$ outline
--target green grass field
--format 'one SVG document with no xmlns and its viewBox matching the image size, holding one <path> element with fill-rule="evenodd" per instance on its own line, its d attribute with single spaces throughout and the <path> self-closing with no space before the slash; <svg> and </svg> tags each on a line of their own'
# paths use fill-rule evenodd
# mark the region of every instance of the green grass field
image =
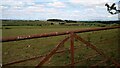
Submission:
<svg viewBox="0 0 120 68">
<path fill-rule="evenodd" d="M 8 42 L 4 42 L 2 46 L 2 52 L 3 58 L 2 56 L 3 62 L 3 64 L 13 61 L 19 60 L 21 59 L 25 59 L 36 56 L 40 55 L 44 55 L 51 51 L 57 44 L 67 36 L 70 36 L 68 35 L 62 35 L 64 36 L 60 36 L 52 37 L 42 38 L 26 40 L 18 41 Z M 95 45 L 98 49 L 100 49 L 106 54 L 109 56 L 110 56 L 115 59 L 118 59 L 118 51 L 119 39 L 118 35 L 119 35 L 118 29 L 110 29 L 112 30 L 108 30 L 100 31 L 90 32 L 78 34 L 79 35 L 86 40 L 90 42 Z M 3 29 L 2 33 L 3 37 L 15 36 L 24 35 L 28 35 L 37 34 L 53 32 L 61 32 L 69 30 L 75 30 L 87 28 L 93 28 L 97 26 L 68 26 L 52 25 L 50 26 L 4 26 L 2 27 Z M 75 50 L 75 61 L 81 60 L 82 59 L 91 55 L 95 55 L 96 53 L 95 51 L 91 49 L 86 47 L 83 43 L 76 40 L 75 41 L 75 47 L 79 48 Z M 70 55 L 69 51 L 65 51 L 64 53 L 56 54 L 51 58 L 51 61 L 50 61 L 45 64 L 45 66 L 62 66 L 66 64 L 70 63 Z M 38 60 L 33 60 L 25 62 L 12 65 L 13 66 L 33 66 L 37 65 L 40 61 L 40 59 L 36 59 Z M 98 60 L 105 59 L 101 56 L 98 56 L 94 58 L 90 61 L 90 59 L 88 63 L 88 61 L 84 61 L 81 63 L 76 64 L 76 66 L 80 66 L 80 65 L 84 66 L 96 63 L 96 61 L 91 61 L 94 60 Z M 69 39 L 64 45 L 64 47 L 60 49 L 67 49 L 71 46 L 70 45 Z M 109 62 L 107 62 L 107 64 L 112 64 Z M 105 64 L 100 64 L 100 66 L 103 65 Z M 7 28 L 9 29 L 6 29 Z"/>
</svg>

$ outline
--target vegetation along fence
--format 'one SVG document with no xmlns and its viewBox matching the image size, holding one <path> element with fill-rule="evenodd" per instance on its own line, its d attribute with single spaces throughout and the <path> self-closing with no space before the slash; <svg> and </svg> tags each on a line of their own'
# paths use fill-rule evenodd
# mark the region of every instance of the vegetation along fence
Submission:
<svg viewBox="0 0 120 68">
<path fill-rule="evenodd" d="M 37 66 L 36 64 L 36 68 L 38 68 L 42 66 L 48 61 L 49 61 L 52 56 L 57 53 L 61 53 L 67 50 L 58 50 L 63 46 L 64 46 L 64 43 L 68 40 L 70 40 L 70 49 L 69 47 L 68 51 L 70 51 L 71 61 L 70 63 L 65 65 L 66 66 L 73 66 L 77 63 L 81 62 L 85 60 L 87 60 L 96 56 L 98 55 L 88 57 L 79 61 L 75 61 L 74 58 L 75 60 L 74 54 L 75 56 L 75 50 L 76 48 L 74 46 L 74 41 L 76 40 L 81 42 L 85 44 L 86 46 L 87 47 L 93 50 L 98 54 L 102 56 L 102 57 L 106 59 L 104 59 L 101 61 L 97 63 L 93 63 L 95 64 L 90 66 L 96 66 L 107 61 L 111 61 L 116 67 L 119 67 L 120 65 L 120 63 L 114 59 L 107 55 L 101 50 L 99 49 L 95 46 L 89 42 L 83 39 L 81 36 L 77 35 L 77 33 L 91 32 L 95 31 L 106 30 L 120 28 L 120 26 L 117 26 L 113 27 L 106 27 L 94 28 L 84 29 L 71 31 L 61 32 L 46 33 L 42 34 L 30 35 L 25 36 L 9 37 L 5 37 L 7 38 L 3 37 L 0 41 L 3 42 L 9 42 L 13 41 L 26 40 L 28 39 L 29 41 L 29 39 L 40 38 L 55 36 L 68 35 L 70 36 L 68 36 L 56 45 L 57 46 L 53 48 L 48 54 L 40 56 L 33 57 L 28 59 L 25 59 L 21 60 L 8 63 L 2 65 L 4 66 L 2 67 L 7 66 L 23 62 L 36 59 L 41 58 L 40 62 L 39 62 Z"/>
</svg>

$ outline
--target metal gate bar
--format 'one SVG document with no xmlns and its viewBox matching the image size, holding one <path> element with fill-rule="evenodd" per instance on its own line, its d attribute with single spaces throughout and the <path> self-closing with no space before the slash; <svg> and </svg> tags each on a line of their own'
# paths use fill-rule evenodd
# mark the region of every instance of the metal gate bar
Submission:
<svg viewBox="0 0 120 68">
<path fill-rule="evenodd" d="M 112 27 L 104 27 L 100 28 L 102 27 L 96 28 L 87 28 L 79 30 L 68 31 L 64 32 L 56 32 L 48 33 L 40 34 L 30 35 L 22 36 L 10 37 L 6 37 L 0 38 L 0 42 L 4 42 L 15 41 L 24 40 L 38 38 L 49 37 L 53 36 L 57 36 L 69 34 L 72 32 L 75 33 L 81 33 L 95 31 L 106 30 L 113 29 L 120 28 L 120 26 L 116 26 Z"/>
<path fill-rule="evenodd" d="M 33 58 L 24 59 L 16 61 L 15 61 L 8 63 L 2 65 L 5 66 L 6 66 L 15 64 L 24 62 L 32 60 L 34 60 L 45 57 L 47 55 L 39 55 L 41 56 L 31 57 Z M 54 54 L 61 53 L 66 51 L 70 51 L 70 49 L 66 49 L 68 50 L 62 50 L 56 51 L 56 53 Z M 73 49 L 77 49 L 79 48 L 75 48 Z"/>
<path fill-rule="evenodd" d="M 84 59 L 74 62 L 74 64 L 76 64 L 89 59 L 93 58 L 99 55 L 92 55 L 88 57 L 85 57 Z M 69 63 L 71 64 L 67 64 L 64 66 L 71 66 L 73 64 Z"/>
<path fill-rule="evenodd" d="M 77 38 L 77 39 L 85 44 L 89 47 L 94 50 L 99 54 L 103 56 L 103 57 L 108 59 L 112 61 L 116 66 L 120 67 L 120 66 L 119 62 L 118 64 L 117 61 L 114 60 L 110 57 L 106 55 L 100 50 L 90 43 L 86 41 L 76 34 L 73 35 Z"/>
<path fill-rule="evenodd" d="M 70 33 L 70 39 L 71 45 L 70 45 L 71 57 L 71 63 L 72 65 L 70 66 L 74 66 L 74 37 L 73 33 Z"/>
<path fill-rule="evenodd" d="M 105 59 L 101 61 L 90 66 L 96 66 L 100 64 L 108 61 L 108 59 Z"/>
<path fill-rule="evenodd" d="M 74 49 L 75 51 L 74 44 L 74 39 L 76 39 L 84 43 L 85 45 L 86 43 L 86 46 L 96 51 L 99 55 L 103 56 L 106 60 L 104 60 L 97 63 L 94 65 L 97 65 L 101 63 L 108 61 L 107 60 L 111 60 L 115 65 L 116 67 L 120 67 L 120 65 L 117 61 L 106 55 L 100 50 L 93 45 L 82 38 L 76 34 L 75 33 L 89 32 L 92 31 L 106 30 L 111 29 L 120 28 L 120 26 L 115 26 L 117 27 L 110 27 L 98 28 L 94 28 L 86 29 L 71 31 L 61 32 L 57 33 L 59 32 L 44 34 L 33 35 L 23 36 L 12 37 L 6 38 L 2 38 L 2 40 L 0 40 L 0 41 L 4 42 L 13 41 L 23 40 L 27 39 L 38 38 L 47 37 L 56 36 L 70 34 L 70 36 L 61 41 L 52 51 L 45 56 L 42 56 L 43 57 L 41 61 L 40 62 L 36 67 L 37 68 L 41 67 L 44 63 L 48 61 L 53 55 L 57 53 L 64 52 L 65 50 L 58 51 L 60 47 L 62 47 L 65 42 L 69 39 L 70 39 L 70 49 L 67 50 L 70 50 L 71 56 L 71 63 L 66 66 L 74 66 L 74 64 L 79 63 L 79 61 L 75 62 L 74 59 Z M 39 57 L 34 57 L 29 59 L 23 60 L 18 61 L 10 63 L 3 65 L 4 66 L 11 65 L 17 63 L 23 62 L 34 59 L 40 58 L 41 56 L 37 56 Z M 84 60 L 89 59 L 93 57 L 95 56 L 93 56 L 91 57 L 89 57 L 82 60 Z"/>
<path fill-rule="evenodd" d="M 47 56 L 46 54 L 46 58 L 45 56 L 36 67 L 37 68 L 41 67 L 45 62 L 49 60 L 49 58 L 53 56 L 60 47 L 70 38 L 68 37 L 66 38 L 59 43 Z"/>
</svg>

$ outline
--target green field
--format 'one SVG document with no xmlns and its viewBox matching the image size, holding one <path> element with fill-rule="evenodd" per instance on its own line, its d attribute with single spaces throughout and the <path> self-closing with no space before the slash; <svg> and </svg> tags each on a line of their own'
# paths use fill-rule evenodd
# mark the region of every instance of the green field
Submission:
<svg viewBox="0 0 120 68">
<path fill-rule="evenodd" d="M 43 55 L 47 54 L 49 52 L 62 40 L 67 36 L 70 36 L 68 35 L 62 35 L 64 36 L 60 36 L 52 37 L 42 38 L 26 40 L 18 41 L 8 42 L 4 42 L 2 45 L 2 52 L 3 58 L 2 56 L 3 62 L 2 60 L 3 64 L 5 64 L 12 61 L 16 61 L 21 59 L 25 59 L 36 56 Z M 96 46 L 97 48 L 102 50 L 106 55 L 110 56 L 115 59 L 117 59 L 119 58 L 118 49 L 119 41 L 118 41 L 120 38 L 118 33 L 119 33 L 118 29 L 110 29 L 112 30 L 108 30 L 100 31 L 90 32 L 78 34 L 79 35 L 86 40 L 90 42 Z M 77 30 L 87 28 L 94 28 L 99 26 L 74 26 L 56 25 L 51 25 L 49 26 L 3 26 L 2 29 L 3 29 L 2 33 L 3 37 L 15 36 L 26 35 L 39 34 L 43 33 L 56 32 L 61 32 L 71 30 Z M 91 55 L 95 55 L 96 53 L 95 51 L 87 47 L 81 42 L 78 42 L 75 38 L 75 47 L 79 49 L 76 49 L 75 52 L 75 61 L 81 60 L 82 59 Z M 70 63 L 70 55 L 69 51 L 65 51 L 64 53 L 56 54 L 51 58 L 51 61 L 50 61 L 43 65 L 48 66 L 62 66 L 66 64 Z M 100 60 L 105 59 L 101 56 L 98 56 L 94 58 L 88 61 L 89 60 L 84 61 L 80 63 L 76 64 L 76 66 L 84 66 L 93 64 L 99 61 L 94 61 L 96 60 Z M 33 60 L 25 62 L 12 65 L 13 66 L 36 66 L 40 61 L 40 59 L 35 59 L 37 60 Z M 70 40 L 68 40 L 60 50 L 64 49 L 68 49 L 70 46 Z M 111 62 L 106 62 L 107 65 L 111 65 Z M 104 65 L 106 64 L 100 64 L 100 66 Z"/>
</svg>

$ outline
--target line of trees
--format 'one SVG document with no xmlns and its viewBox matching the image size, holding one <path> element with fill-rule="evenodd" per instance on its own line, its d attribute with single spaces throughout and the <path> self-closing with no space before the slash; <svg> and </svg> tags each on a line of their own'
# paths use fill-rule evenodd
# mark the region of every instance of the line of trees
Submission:
<svg viewBox="0 0 120 68">
<path fill-rule="evenodd" d="M 64 20 L 58 19 L 49 19 L 46 21 L 58 22 L 64 22 Z"/>
<path fill-rule="evenodd" d="M 111 24 L 116 25 L 120 24 L 120 21 L 78 21 L 68 20 L 54 19 L 48 19 L 47 21 L 33 20 L 2 20 L 2 26 L 40 26 L 53 25 L 54 25 L 57 21 L 59 25 L 65 25 L 67 22 L 68 24 L 67 25 L 76 25 L 78 24 L 83 25 L 81 24 L 86 25 L 96 25 L 97 23 L 101 24 Z M 105 25 L 101 25 L 103 26 Z M 49 22 L 48 23 L 48 21 L 49 21 Z"/>
<path fill-rule="evenodd" d="M 36 21 L 30 20 L 2 20 L 2 26 L 42 26 L 51 25 L 51 24 L 45 21 L 41 21 L 35 20 Z"/>
<path fill-rule="evenodd" d="M 114 24 L 112 23 L 120 24 L 120 21 L 115 20 L 117 21 L 80 21 L 68 20 L 55 19 L 49 19 L 46 21 L 59 22 L 72 23 L 96 23 L 109 24 Z"/>
<path fill-rule="evenodd" d="M 77 23 L 77 21 L 70 20 L 66 20 L 56 19 L 49 19 L 46 21 L 56 22 L 60 22 L 71 23 Z"/>
<path fill-rule="evenodd" d="M 115 24 L 120 24 L 120 21 L 79 21 L 77 22 L 88 23 L 97 23 L 108 24 L 112 24 L 117 23 Z"/>
</svg>

